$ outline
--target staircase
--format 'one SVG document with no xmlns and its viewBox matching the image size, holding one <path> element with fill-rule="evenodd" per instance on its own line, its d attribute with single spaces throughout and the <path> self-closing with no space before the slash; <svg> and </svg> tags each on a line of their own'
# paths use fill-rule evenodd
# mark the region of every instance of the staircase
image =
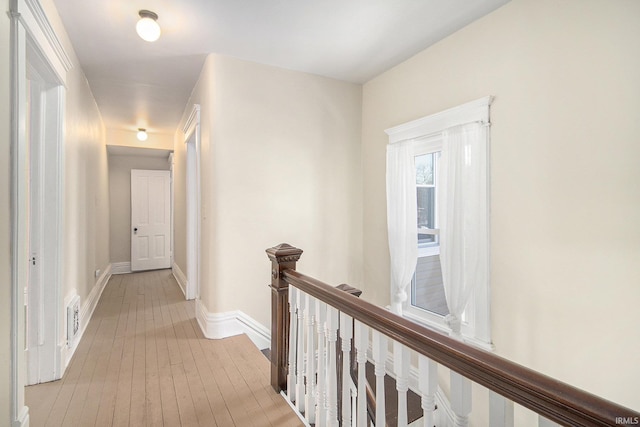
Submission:
<svg viewBox="0 0 640 427">
<path fill-rule="evenodd" d="M 296 271 L 296 264 L 302 254 L 302 250 L 283 244 L 266 250 L 272 263 L 271 280 L 272 300 L 271 385 L 295 406 L 309 425 L 366 427 L 379 424 L 376 420 L 384 420 L 387 426 L 469 426 L 473 406 L 486 408 L 474 416 L 474 425 L 497 427 L 530 426 L 548 427 L 557 425 L 588 427 L 620 425 L 620 420 L 640 420 L 640 413 L 613 403 L 495 355 L 429 329 L 356 297 L 358 291 L 344 285 L 336 288 Z M 448 369 L 446 410 L 436 410 L 440 366 Z M 409 390 L 410 371 L 414 376 L 413 391 Z M 473 382 L 481 386 L 471 396 Z"/>
</svg>

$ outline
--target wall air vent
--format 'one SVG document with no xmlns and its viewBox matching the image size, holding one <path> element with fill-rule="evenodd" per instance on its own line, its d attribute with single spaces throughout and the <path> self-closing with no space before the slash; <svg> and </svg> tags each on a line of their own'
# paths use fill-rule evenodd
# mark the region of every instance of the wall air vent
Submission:
<svg viewBox="0 0 640 427">
<path fill-rule="evenodd" d="M 67 306 L 67 344 L 68 348 L 72 348 L 75 344 L 80 328 L 80 297 L 76 294 L 71 300 Z"/>
</svg>

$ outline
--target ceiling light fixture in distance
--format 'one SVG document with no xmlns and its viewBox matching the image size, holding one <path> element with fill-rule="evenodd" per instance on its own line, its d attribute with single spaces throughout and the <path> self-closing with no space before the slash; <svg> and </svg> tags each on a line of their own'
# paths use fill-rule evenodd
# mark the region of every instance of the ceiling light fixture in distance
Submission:
<svg viewBox="0 0 640 427">
<path fill-rule="evenodd" d="M 157 41 L 161 34 L 161 30 L 159 25 L 157 22 L 158 16 L 156 13 L 146 10 L 140 10 L 139 13 L 140 19 L 136 25 L 136 30 L 139 36 L 144 40 L 150 42 Z"/>
<path fill-rule="evenodd" d="M 146 141 L 148 137 L 146 130 L 147 129 L 141 128 L 139 128 L 136 136 L 139 141 Z"/>
</svg>

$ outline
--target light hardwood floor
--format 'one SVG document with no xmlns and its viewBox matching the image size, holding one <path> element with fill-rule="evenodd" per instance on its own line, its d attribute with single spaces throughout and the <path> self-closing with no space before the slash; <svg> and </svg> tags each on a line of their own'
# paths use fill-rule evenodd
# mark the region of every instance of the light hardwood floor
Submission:
<svg viewBox="0 0 640 427">
<path fill-rule="evenodd" d="M 194 317 L 194 303 L 185 300 L 169 270 L 111 276 L 79 346 L 63 378 L 59 381 L 26 387 L 26 402 L 30 409 L 31 426 L 213 426 L 298 426 L 302 424 L 281 396 L 275 393 L 269 385 L 269 363 L 245 335 L 219 340 L 205 340 Z"/>
</svg>

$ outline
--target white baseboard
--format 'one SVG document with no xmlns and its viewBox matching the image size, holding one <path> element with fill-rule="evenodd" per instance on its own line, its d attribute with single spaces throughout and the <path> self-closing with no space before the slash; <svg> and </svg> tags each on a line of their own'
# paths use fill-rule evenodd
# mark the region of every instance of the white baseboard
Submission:
<svg viewBox="0 0 640 427">
<path fill-rule="evenodd" d="M 59 344 L 58 348 L 60 352 L 60 360 L 62 364 L 61 371 L 63 374 L 79 344 L 101 296 L 107 284 L 113 273 L 112 270 L 112 264 L 109 264 L 104 270 L 96 282 L 85 301 L 81 303 L 80 314 L 80 329 L 73 345 L 73 347 L 69 347 L 65 344 Z M 65 308 L 66 306 L 66 299 L 65 301 Z M 66 317 L 65 319 L 65 326 L 66 324 Z M 66 338 L 64 342 L 66 344 Z"/>
<path fill-rule="evenodd" d="M 16 420 L 13 421 L 12 426 L 13 427 L 29 427 L 30 421 L 29 413 L 29 409 L 27 406 L 23 406 Z"/>
<path fill-rule="evenodd" d="M 177 264 L 174 262 L 172 265 L 172 273 L 184 295 L 186 296 L 187 280 L 186 276 L 185 275 Z"/>
<path fill-rule="evenodd" d="M 437 409 L 435 412 L 435 419 L 438 426 L 448 427 L 451 426 L 455 426 L 455 415 L 451 407 L 450 402 L 447 398 L 440 386 L 438 384 L 438 388 L 435 395 Z"/>
<path fill-rule="evenodd" d="M 131 267 L 131 263 L 129 262 L 118 262 L 114 263 L 111 263 L 111 274 L 127 274 L 132 272 Z"/>
<path fill-rule="evenodd" d="M 245 333 L 259 349 L 270 348 L 271 339 L 270 330 L 241 311 L 238 310 L 224 313 L 209 313 L 204 305 L 200 300 L 196 300 L 196 318 L 206 338 L 213 339 L 220 339 Z"/>
</svg>

